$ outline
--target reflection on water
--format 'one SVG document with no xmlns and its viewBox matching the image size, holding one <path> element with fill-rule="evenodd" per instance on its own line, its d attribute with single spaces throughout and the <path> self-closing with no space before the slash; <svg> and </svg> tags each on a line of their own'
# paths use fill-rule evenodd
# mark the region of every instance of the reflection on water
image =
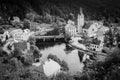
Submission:
<svg viewBox="0 0 120 80">
<path fill-rule="evenodd" d="M 48 42 L 44 43 L 37 43 L 37 45 L 40 49 L 42 54 L 42 59 L 45 60 L 46 60 L 48 55 L 51 54 L 55 55 L 61 60 L 65 60 L 63 61 L 67 62 L 69 68 L 69 72 L 72 74 L 75 74 L 77 72 L 81 72 L 84 65 L 83 64 L 82 62 L 81 64 L 78 54 L 78 50 L 74 50 L 66 45 L 65 43 L 51 43 L 53 42 L 49 43 L 51 42 L 47 43 Z"/>
</svg>

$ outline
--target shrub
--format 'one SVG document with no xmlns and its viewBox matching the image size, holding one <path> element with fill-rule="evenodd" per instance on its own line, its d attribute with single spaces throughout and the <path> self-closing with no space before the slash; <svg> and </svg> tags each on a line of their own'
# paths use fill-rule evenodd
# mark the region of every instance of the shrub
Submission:
<svg viewBox="0 0 120 80">
<path fill-rule="evenodd" d="M 119 74 L 120 72 L 119 67 L 120 63 L 119 65 L 120 61 L 120 52 L 119 48 L 115 48 L 112 52 L 111 50 L 111 54 L 110 52 L 108 56 L 107 54 L 105 61 L 94 62 L 90 65 L 87 65 L 82 74 L 82 76 L 77 77 L 77 79 L 75 80 L 119 80 L 120 75 Z"/>
<path fill-rule="evenodd" d="M 73 78 L 74 77 L 67 73 L 60 73 L 55 76 L 51 78 L 53 79 L 50 80 L 76 80 Z"/>
</svg>

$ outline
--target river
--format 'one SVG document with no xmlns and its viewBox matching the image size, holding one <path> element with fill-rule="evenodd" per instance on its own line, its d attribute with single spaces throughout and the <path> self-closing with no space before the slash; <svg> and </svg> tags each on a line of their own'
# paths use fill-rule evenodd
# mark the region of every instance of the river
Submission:
<svg viewBox="0 0 120 80">
<path fill-rule="evenodd" d="M 77 72 L 81 72 L 84 66 L 84 65 L 81 61 L 80 63 L 80 59 L 78 55 L 78 50 L 76 50 L 68 48 L 69 47 L 65 45 L 67 44 L 62 42 L 60 43 L 56 42 L 58 43 L 50 42 L 46 42 L 42 43 L 44 42 L 40 42 L 38 43 L 37 44 L 37 45 L 39 48 L 42 54 L 42 55 L 41 59 L 45 61 L 46 59 L 47 61 L 47 56 L 50 54 L 56 55 L 60 60 L 64 60 L 68 65 L 69 69 L 69 73 L 72 74 L 76 74 Z"/>
</svg>

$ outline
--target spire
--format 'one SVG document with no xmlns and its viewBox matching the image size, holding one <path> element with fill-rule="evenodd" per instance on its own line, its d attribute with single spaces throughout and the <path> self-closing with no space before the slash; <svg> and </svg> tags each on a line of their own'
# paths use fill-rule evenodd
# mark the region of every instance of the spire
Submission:
<svg viewBox="0 0 120 80">
<path fill-rule="evenodd" d="M 78 22 L 77 20 L 78 24 L 77 22 L 78 27 L 77 25 L 78 29 L 78 33 L 81 33 L 82 32 L 82 28 L 84 24 L 84 15 L 81 7 L 80 9 L 80 13 L 78 15 Z"/>
<path fill-rule="evenodd" d="M 80 14 L 83 14 L 83 10 L 80 6 Z"/>
</svg>

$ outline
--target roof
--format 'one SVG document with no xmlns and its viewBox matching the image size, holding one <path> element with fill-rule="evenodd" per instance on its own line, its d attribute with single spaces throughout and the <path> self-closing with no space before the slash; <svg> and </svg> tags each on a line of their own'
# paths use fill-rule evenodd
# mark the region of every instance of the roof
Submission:
<svg viewBox="0 0 120 80">
<path fill-rule="evenodd" d="M 44 63 L 46 64 L 43 64 L 44 74 L 45 72 L 46 76 L 50 76 L 56 74 L 58 71 L 59 73 L 59 71 L 61 67 L 57 62 L 51 59 L 49 59 L 49 60 Z"/>
<path fill-rule="evenodd" d="M 103 36 L 104 34 L 104 32 L 100 30 L 99 30 L 96 32 L 97 36 Z"/>
<path fill-rule="evenodd" d="M 24 32 L 22 31 L 24 30 L 20 29 L 11 28 L 8 30 L 9 34 L 13 36 L 15 34 L 22 34 Z"/>
<path fill-rule="evenodd" d="M 88 21 L 87 23 L 86 21 L 84 25 L 83 28 L 88 29 L 93 23 L 93 21 Z"/>
<path fill-rule="evenodd" d="M 101 42 L 99 41 L 95 43 L 92 42 L 91 45 L 100 45 Z"/>
<path fill-rule="evenodd" d="M 39 27 L 44 28 L 42 27 L 48 28 L 52 26 L 52 24 L 41 23 L 40 25 L 39 23 Z"/>
<path fill-rule="evenodd" d="M 85 21 L 85 26 L 84 24 L 83 28 L 88 29 L 93 23 L 104 24 L 100 21 L 97 21 L 94 20 L 90 21 Z"/>
<path fill-rule="evenodd" d="M 109 28 L 105 26 L 101 27 L 100 30 L 104 32 L 105 30 L 105 33 L 108 29 L 109 31 Z"/>
</svg>

